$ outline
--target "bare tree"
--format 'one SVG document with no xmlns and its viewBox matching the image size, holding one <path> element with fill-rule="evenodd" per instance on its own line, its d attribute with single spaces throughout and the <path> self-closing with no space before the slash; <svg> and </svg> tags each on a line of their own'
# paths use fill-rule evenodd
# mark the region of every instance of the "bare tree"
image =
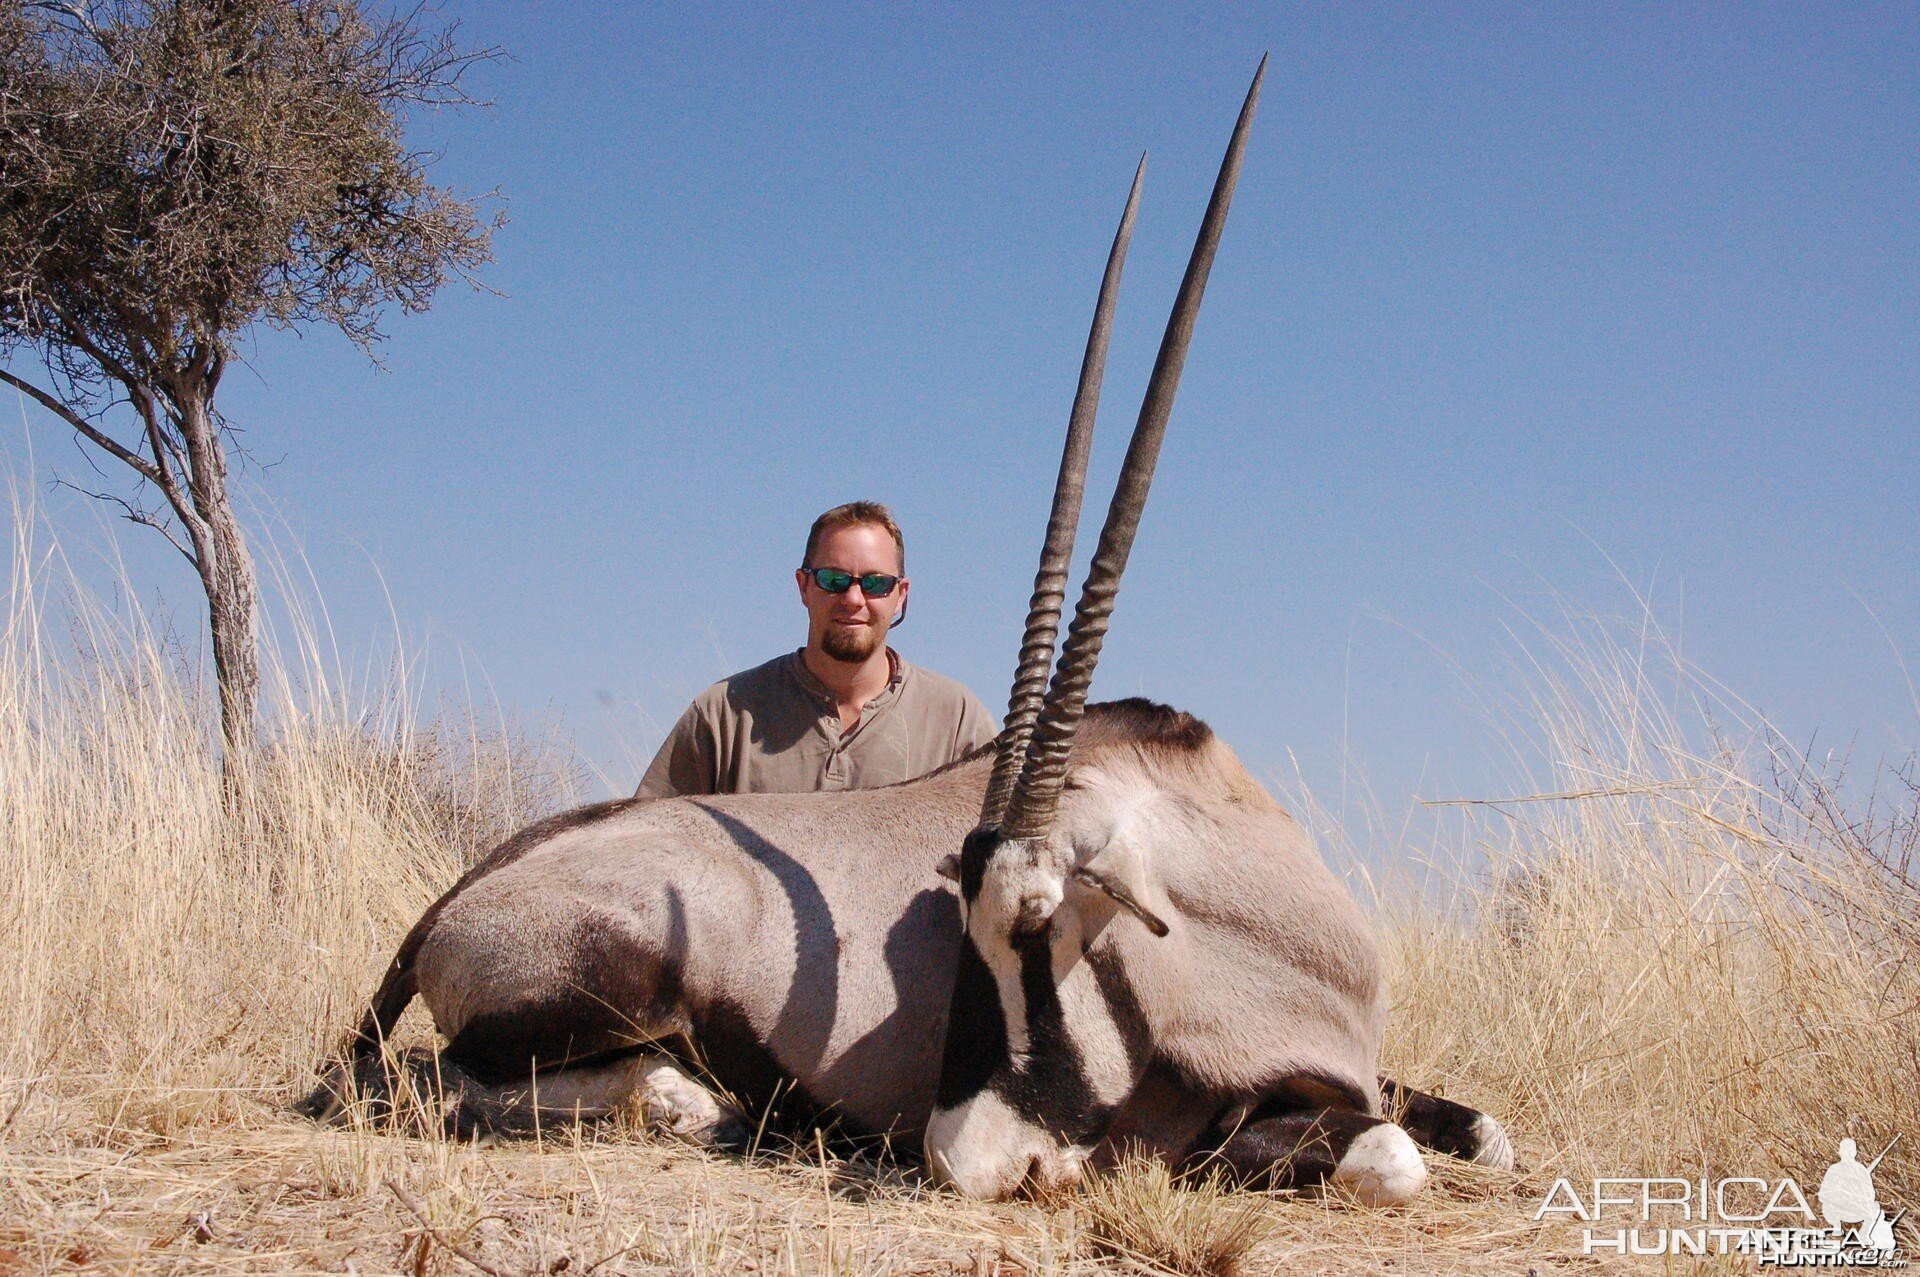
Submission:
<svg viewBox="0 0 1920 1277">
<path fill-rule="evenodd" d="M 490 235 L 501 219 L 425 179 L 426 157 L 406 149 L 402 120 L 409 107 L 465 103 L 462 74 L 495 51 L 461 51 L 450 28 L 429 27 L 418 9 L 390 19 L 368 15 L 357 0 L 0 0 L 0 376 L 136 476 L 127 496 L 93 492 L 167 538 L 194 568 L 206 598 L 220 700 L 224 774 L 231 790 L 252 749 L 258 684 L 255 572 L 228 488 L 233 432 L 214 399 L 239 337 L 261 320 L 280 329 L 330 324 L 370 353 L 387 307 L 422 312 L 449 277 L 465 278 L 490 259 Z"/>
</svg>

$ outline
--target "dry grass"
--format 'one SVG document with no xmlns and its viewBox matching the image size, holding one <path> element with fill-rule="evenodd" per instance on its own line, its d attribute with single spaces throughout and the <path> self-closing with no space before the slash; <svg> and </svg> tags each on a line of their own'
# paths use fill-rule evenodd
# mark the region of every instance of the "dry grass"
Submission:
<svg viewBox="0 0 1920 1277">
<path fill-rule="evenodd" d="M 529 815 L 572 798 L 570 772 L 549 752 L 459 722 L 419 723 L 405 694 L 341 696 L 304 635 L 279 657 L 272 754 L 244 817 L 222 815 L 206 699 L 142 618 L 46 594 L 73 590 L 20 518 L 0 637 L 0 1241 L 0 1274 L 78 1271 L 636 1273 L 1530 1272 L 1584 1265 L 1573 1230 L 1532 1213 L 1556 1176 L 1786 1174 L 1814 1184 L 1842 1133 L 1872 1152 L 1903 1130 L 1909 1144 L 1878 1172 L 1882 1200 L 1920 1205 L 1920 1005 L 1911 788 L 1843 802 L 1834 785 L 1752 733 L 1737 751 L 1650 692 L 1642 650 L 1588 641 L 1566 649 L 1522 713 L 1549 774 L 1531 799 L 1461 809 L 1463 870 L 1448 887 L 1379 902 L 1398 995 L 1387 1070 L 1508 1118 L 1527 1168 L 1512 1175 L 1435 1161 L 1436 1184 L 1414 1208 L 1379 1213 L 1336 1201 L 1175 1187 L 1157 1167 L 1130 1166 L 1058 1201 L 983 1207 L 930 1191 L 910 1169 L 795 1150 L 742 1163 L 611 1127 L 486 1148 L 306 1125 L 281 1109 L 344 1028 L 407 924 L 481 847 Z"/>
<path fill-rule="evenodd" d="M 1536 669 L 1523 715 L 1552 766 L 1545 790 L 1511 802 L 1463 804 L 1464 827 L 1480 866 L 1445 908 L 1420 900 L 1385 911 L 1399 997 L 1386 1067 L 1469 1102 L 1482 1101 L 1512 1120 L 1538 1179 L 1604 1175 L 1783 1176 L 1816 1185 L 1842 1136 L 1853 1136 L 1868 1156 L 1920 1126 L 1920 810 L 1912 765 L 1874 777 L 1879 789 L 1852 792 L 1837 764 L 1823 770 L 1794 754 L 1738 704 L 1677 668 L 1665 643 L 1618 643 L 1591 631 L 1559 642 Z M 1920 1159 L 1910 1149 L 1891 1158 L 1876 1176 L 1882 1200 L 1920 1204 Z"/>
<path fill-rule="evenodd" d="M 1187 1184 L 1178 1182 L 1163 1163 L 1132 1159 L 1108 1174 L 1094 1177 L 1082 1195 L 1088 1235 L 1096 1251 L 1139 1265 L 1203 1277 L 1235 1277 L 1246 1270 L 1252 1252 L 1270 1228 L 1266 1203 L 1256 1194 L 1234 1192 L 1223 1185 L 1218 1174 Z"/>
</svg>

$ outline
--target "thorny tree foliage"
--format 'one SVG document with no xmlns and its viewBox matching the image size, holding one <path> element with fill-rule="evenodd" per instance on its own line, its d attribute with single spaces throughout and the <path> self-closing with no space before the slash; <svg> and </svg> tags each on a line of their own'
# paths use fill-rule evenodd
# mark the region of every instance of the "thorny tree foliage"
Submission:
<svg viewBox="0 0 1920 1277">
<path fill-rule="evenodd" d="M 386 21 L 368 17 L 356 0 L 0 0 L 0 364 L 0 380 L 26 394 L 138 476 L 134 499 L 95 492 L 167 538 L 195 569 L 207 597 L 229 783 L 250 754 L 257 685 L 254 570 L 228 494 L 227 449 L 234 436 L 213 400 L 238 338 L 258 320 L 284 329 L 328 324 L 370 350 L 386 306 L 422 312 L 449 277 L 465 278 L 489 259 L 493 221 L 483 221 L 474 203 L 426 181 L 423 157 L 405 149 L 401 117 L 409 106 L 465 103 L 461 75 L 493 52 L 463 52 L 414 12 Z M 20 355 L 36 357 L 46 376 L 23 375 Z"/>
</svg>

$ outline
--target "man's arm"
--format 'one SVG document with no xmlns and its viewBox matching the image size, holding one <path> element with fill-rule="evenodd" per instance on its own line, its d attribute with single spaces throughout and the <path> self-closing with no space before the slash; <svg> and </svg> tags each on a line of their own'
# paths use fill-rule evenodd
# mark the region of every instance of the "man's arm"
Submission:
<svg viewBox="0 0 1920 1277">
<path fill-rule="evenodd" d="M 643 776 L 635 795 L 638 799 L 711 794 L 717 792 L 715 749 L 712 729 L 696 702 L 688 707 L 670 732 Z"/>
</svg>

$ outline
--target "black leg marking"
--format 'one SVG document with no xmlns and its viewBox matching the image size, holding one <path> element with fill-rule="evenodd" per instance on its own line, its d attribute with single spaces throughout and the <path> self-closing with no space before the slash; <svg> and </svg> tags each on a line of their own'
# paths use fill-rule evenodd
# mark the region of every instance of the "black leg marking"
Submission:
<svg viewBox="0 0 1920 1277">
<path fill-rule="evenodd" d="M 1386 1109 L 1421 1147 L 1499 1169 L 1509 1169 L 1515 1164 L 1512 1146 L 1502 1126 L 1488 1114 L 1382 1077 L 1380 1083 Z"/>
<path fill-rule="evenodd" d="M 362 1018 L 333 1061 L 322 1065 L 322 1077 L 314 1090 L 293 1105 L 296 1112 L 319 1121 L 335 1121 L 343 1117 L 345 1098 L 358 1088 L 362 1092 L 382 1070 L 379 1059 L 396 1022 L 417 992 L 414 970 L 416 957 L 445 907 L 472 883 L 513 863 L 556 834 L 616 815 L 641 800 L 625 799 L 588 806 L 530 825 L 495 848 L 432 904 L 407 933 Z"/>
<path fill-rule="evenodd" d="M 1244 1187 L 1263 1190 L 1307 1188 L 1327 1182 L 1356 1139 L 1367 1132 L 1387 1124 L 1384 1119 L 1350 1109 L 1332 1108 L 1251 1118 L 1236 1129 L 1218 1132 L 1219 1144 L 1190 1156 L 1184 1169 L 1200 1173 L 1223 1166 L 1233 1181 Z"/>
<path fill-rule="evenodd" d="M 563 1068 L 625 1051 L 685 1026 L 676 962 L 655 960 L 618 920 L 587 914 L 576 922 L 566 967 L 554 975 L 549 986 L 521 1004 L 493 1009 L 472 1018 L 448 1043 L 448 1056 L 485 1085 L 500 1086 L 548 1069 Z"/>
<path fill-rule="evenodd" d="M 436 1130 L 465 1139 L 494 1129 L 491 1120 L 464 1110 L 463 1100 L 473 1081 L 452 1061 L 425 1048 L 412 1048 L 398 1053 L 370 1055 L 336 1064 L 325 1074 L 318 1089 L 297 1106 L 304 1115 L 338 1125 L 354 1118 L 414 1135 L 427 1135 Z"/>
</svg>

